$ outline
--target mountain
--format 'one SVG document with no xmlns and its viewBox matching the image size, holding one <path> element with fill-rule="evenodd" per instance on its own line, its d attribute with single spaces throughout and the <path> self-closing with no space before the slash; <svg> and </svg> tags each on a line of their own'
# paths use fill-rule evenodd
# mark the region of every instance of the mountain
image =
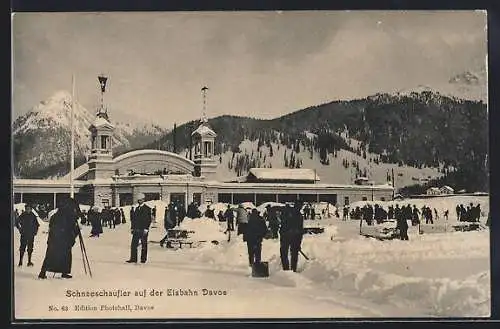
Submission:
<svg viewBox="0 0 500 329">
<path fill-rule="evenodd" d="M 487 161 L 488 129 L 487 105 L 479 100 L 467 100 L 437 92 L 426 86 L 420 86 L 412 90 L 401 91 L 393 94 L 382 93 L 354 100 L 334 101 L 302 109 L 275 119 L 267 120 L 226 115 L 210 119 L 209 124 L 217 134 L 215 149 L 219 163 L 217 176 L 222 181 L 246 174 L 250 167 L 295 168 L 299 167 L 315 169 L 323 182 L 336 183 L 351 183 L 355 177 L 364 176 L 381 184 L 391 179 L 393 169 L 397 187 L 416 185 L 420 190 L 426 186 L 448 184 L 457 190 L 482 191 L 488 190 L 488 165 Z M 18 119 L 14 125 L 14 151 L 18 172 L 27 177 L 48 177 L 67 173 L 69 136 L 67 126 L 69 110 L 67 94 L 42 102 L 32 113 Z M 176 152 L 188 157 L 191 132 L 198 127 L 200 121 L 191 121 L 177 127 L 174 131 L 164 132 L 159 139 L 155 129 L 149 134 L 139 134 L 141 142 L 133 142 L 129 134 L 137 129 L 117 125 L 116 143 L 122 143 L 116 148 L 115 155 L 130 150 L 141 148 L 157 148 Z M 91 121 L 85 122 L 89 114 L 78 107 L 78 120 L 83 122 L 77 132 L 81 154 L 88 149 L 87 126 Z M 465 79 L 459 76 L 456 81 Z"/>
<path fill-rule="evenodd" d="M 19 177 L 42 178 L 48 176 L 59 176 L 64 174 L 69 165 L 70 144 L 71 136 L 70 124 L 71 112 L 71 94 L 66 91 L 58 91 L 48 98 L 42 101 L 26 114 L 17 118 L 12 125 L 14 164 L 14 176 Z M 155 125 L 140 123 L 134 125 L 116 122 L 112 122 L 116 128 L 113 139 L 114 152 L 120 153 L 132 148 L 140 147 L 156 139 L 167 131 Z M 75 144 L 75 161 L 76 165 L 83 163 L 86 155 L 90 150 L 90 132 L 88 128 L 96 117 L 76 101 L 74 110 Z"/>
<path fill-rule="evenodd" d="M 473 191 L 488 190 L 487 156 L 488 134 L 487 106 L 481 101 L 466 100 L 444 95 L 426 88 L 416 91 L 392 94 L 377 94 L 361 99 L 346 101 L 335 101 L 303 109 L 272 120 L 262 120 L 225 115 L 209 120 L 209 124 L 218 134 L 215 147 L 219 158 L 220 177 L 231 177 L 244 174 L 251 166 L 291 167 L 304 166 L 324 172 L 322 177 L 329 177 L 336 182 L 352 181 L 352 176 L 373 175 L 372 179 L 384 182 L 389 170 L 395 168 L 405 176 L 404 185 L 441 179 L 438 183 L 446 183 L 460 189 L 464 188 Z M 192 121 L 176 128 L 176 150 L 188 154 L 190 132 L 200 123 Z M 173 132 L 170 132 L 150 146 L 160 144 L 162 149 L 173 150 Z M 274 157 L 281 145 L 280 161 L 269 161 L 269 157 Z M 313 162 L 306 161 L 307 158 L 317 159 Z M 286 160 L 283 150 L 288 149 Z M 254 146 L 248 146 L 248 142 L 253 142 Z M 261 149 L 265 150 L 261 156 Z"/>
<path fill-rule="evenodd" d="M 487 76 L 486 67 L 482 66 L 475 69 L 465 71 L 457 74 L 451 77 L 448 82 L 448 91 L 449 93 L 465 99 L 476 100 L 480 100 L 486 103 L 487 101 L 488 95 Z"/>
</svg>

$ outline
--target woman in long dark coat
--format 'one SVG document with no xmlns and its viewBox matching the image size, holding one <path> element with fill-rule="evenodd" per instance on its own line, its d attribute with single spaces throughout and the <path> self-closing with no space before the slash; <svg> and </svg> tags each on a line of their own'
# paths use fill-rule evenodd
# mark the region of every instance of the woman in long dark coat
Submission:
<svg viewBox="0 0 500 329">
<path fill-rule="evenodd" d="M 62 274 L 62 278 L 71 278 L 72 254 L 72 250 L 79 232 L 78 219 L 80 215 L 79 207 L 73 199 L 69 199 L 65 204 L 60 207 L 57 211 L 50 219 L 46 254 L 38 277 L 45 280 L 47 271 Z"/>
<path fill-rule="evenodd" d="M 96 207 L 93 207 L 89 210 L 88 215 L 88 219 L 91 224 L 91 233 L 90 237 L 99 237 L 99 235 L 103 233 L 102 223 L 101 218 L 101 216 Z"/>
</svg>

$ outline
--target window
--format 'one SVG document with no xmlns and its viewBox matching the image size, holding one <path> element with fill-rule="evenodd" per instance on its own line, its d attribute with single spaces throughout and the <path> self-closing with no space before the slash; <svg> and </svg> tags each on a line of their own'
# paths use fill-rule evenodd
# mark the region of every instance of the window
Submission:
<svg viewBox="0 0 500 329">
<path fill-rule="evenodd" d="M 193 193 L 193 200 L 197 205 L 201 205 L 201 193 Z"/>
<path fill-rule="evenodd" d="M 385 201 L 385 197 L 381 197 L 381 201 Z"/>
<path fill-rule="evenodd" d="M 349 197 L 344 197 L 344 205 L 349 205 Z"/>
<path fill-rule="evenodd" d="M 204 144 L 204 156 L 207 157 L 211 156 L 212 151 L 211 148 L 211 143 L 209 141 L 205 141 Z"/>
<path fill-rule="evenodd" d="M 362 197 L 362 201 L 367 201 L 367 197 Z"/>
<path fill-rule="evenodd" d="M 107 149 L 107 136 L 101 136 L 101 149 Z"/>
</svg>

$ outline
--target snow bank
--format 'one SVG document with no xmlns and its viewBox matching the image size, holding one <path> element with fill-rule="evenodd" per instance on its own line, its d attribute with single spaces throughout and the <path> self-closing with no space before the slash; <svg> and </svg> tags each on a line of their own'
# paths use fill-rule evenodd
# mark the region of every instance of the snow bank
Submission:
<svg viewBox="0 0 500 329">
<path fill-rule="evenodd" d="M 203 217 L 208 206 L 210 206 L 211 209 L 214 209 L 214 214 L 217 219 L 218 212 L 220 211 L 225 212 L 229 204 L 227 203 L 215 203 L 211 204 L 204 204 L 199 206 L 198 209 L 201 213 Z M 238 206 L 236 205 L 231 205 L 232 208 L 236 208 Z"/>
<path fill-rule="evenodd" d="M 289 274 L 281 270 L 278 240 L 263 240 L 262 259 L 269 262 L 271 282 L 295 285 L 307 283 L 322 287 L 334 296 L 340 292 L 370 300 L 376 303 L 388 303 L 397 308 L 414 309 L 416 314 L 431 316 L 490 316 L 490 281 L 488 252 L 489 248 L 488 232 L 459 232 L 444 234 L 424 235 L 412 234 L 409 241 L 392 240 L 384 242 L 359 236 L 343 240 L 336 226 L 326 226 L 324 234 L 303 236 L 303 251 L 311 259 L 307 261 L 299 255 L 299 272 L 294 283 L 290 281 Z M 248 260 L 246 244 L 242 240 L 241 236 L 233 236 L 231 242 L 224 241 L 216 246 L 207 244 L 195 252 L 190 250 L 186 253 L 194 260 L 208 263 L 215 268 L 226 269 L 237 267 L 248 268 Z M 477 260 L 481 266 L 475 267 L 471 262 Z M 394 223 L 387 223 L 388 227 Z"/>
<path fill-rule="evenodd" d="M 210 218 L 205 217 L 193 219 L 186 217 L 180 224 L 179 228 L 186 230 L 195 232 L 189 234 L 189 240 L 198 241 L 211 241 L 215 240 L 218 241 L 227 240 L 227 237 L 224 233 L 227 225 L 218 222 Z"/>
</svg>

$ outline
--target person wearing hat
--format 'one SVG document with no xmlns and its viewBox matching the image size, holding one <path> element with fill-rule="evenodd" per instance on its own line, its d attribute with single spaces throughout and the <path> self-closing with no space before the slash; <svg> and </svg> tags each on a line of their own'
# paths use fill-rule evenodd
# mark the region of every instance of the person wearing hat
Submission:
<svg viewBox="0 0 500 329">
<path fill-rule="evenodd" d="M 32 259 L 32 255 L 34 243 L 34 238 L 38 231 L 39 225 L 38 221 L 36 217 L 32 211 L 32 206 L 27 204 L 25 207 L 25 211 L 18 217 L 16 219 L 15 225 L 20 233 L 20 257 L 19 261 L 18 266 L 22 266 L 23 262 L 23 257 L 27 248 L 28 254 L 28 261 L 27 266 L 33 266 Z"/>
<path fill-rule="evenodd" d="M 289 204 L 284 210 L 283 218 L 280 229 L 280 256 L 283 270 L 287 271 L 291 269 L 295 272 L 297 271 L 298 255 L 301 249 L 301 245 L 303 233 L 303 223 L 304 219 L 300 211 L 301 207 L 300 202 L 296 202 L 294 207 Z M 290 261 L 289 258 L 289 253 L 290 255 Z"/>
<path fill-rule="evenodd" d="M 42 279 L 46 279 L 46 272 L 61 273 L 61 277 L 67 279 L 71 279 L 72 257 L 72 249 L 80 232 L 78 220 L 81 216 L 81 212 L 78 204 L 75 199 L 69 198 L 58 208 L 57 212 L 51 216 L 49 224 L 49 232 L 47 240 L 47 247 L 44 260 L 38 278 Z"/>
<path fill-rule="evenodd" d="M 266 224 L 264 220 L 260 215 L 257 209 L 253 208 L 251 213 L 243 235 L 244 235 L 244 239 L 247 243 L 248 254 L 249 260 L 249 267 L 256 263 L 260 263 L 261 261 L 262 242 L 267 232 L 267 228 Z"/>
<path fill-rule="evenodd" d="M 237 235 L 243 234 L 243 239 L 245 242 L 245 236 L 244 234 L 246 226 L 248 223 L 248 212 L 244 208 L 242 204 L 239 204 L 237 209 L 236 211 L 237 217 L 236 215 L 237 231 Z"/>
<path fill-rule="evenodd" d="M 227 231 L 234 231 L 234 216 L 233 209 L 231 209 L 231 205 L 229 204 L 228 203 L 227 208 L 224 214 L 224 218 L 227 224 Z"/>
<path fill-rule="evenodd" d="M 90 222 L 91 226 L 91 233 L 90 237 L 99 237 L 99 235 L 103 233 L 102 223 L 101 219 L 101 215 L 97 206 L 92 206 L 88 213 L 88 221 Z"/>
<path fill-rule="evenodd" d="M 152 215 L 151 208 L 144 203 L 145 199 L 145 195 L 143 193 L 139 193 L 137 199 L 138 197 L 138 204 L 131 219 L 131 232 L 132 236 L 131 245 L 131 251 L 129 260 L 125 261 L 128 263 L 137 263 L 137 257 L 139 240 L 141 244 L 141 263 L 145 263 L 147 259 L 148 240 L 148 236 L 149 228 L 151 224 L 152 220 L 151 213 Z"/>
</svg>

